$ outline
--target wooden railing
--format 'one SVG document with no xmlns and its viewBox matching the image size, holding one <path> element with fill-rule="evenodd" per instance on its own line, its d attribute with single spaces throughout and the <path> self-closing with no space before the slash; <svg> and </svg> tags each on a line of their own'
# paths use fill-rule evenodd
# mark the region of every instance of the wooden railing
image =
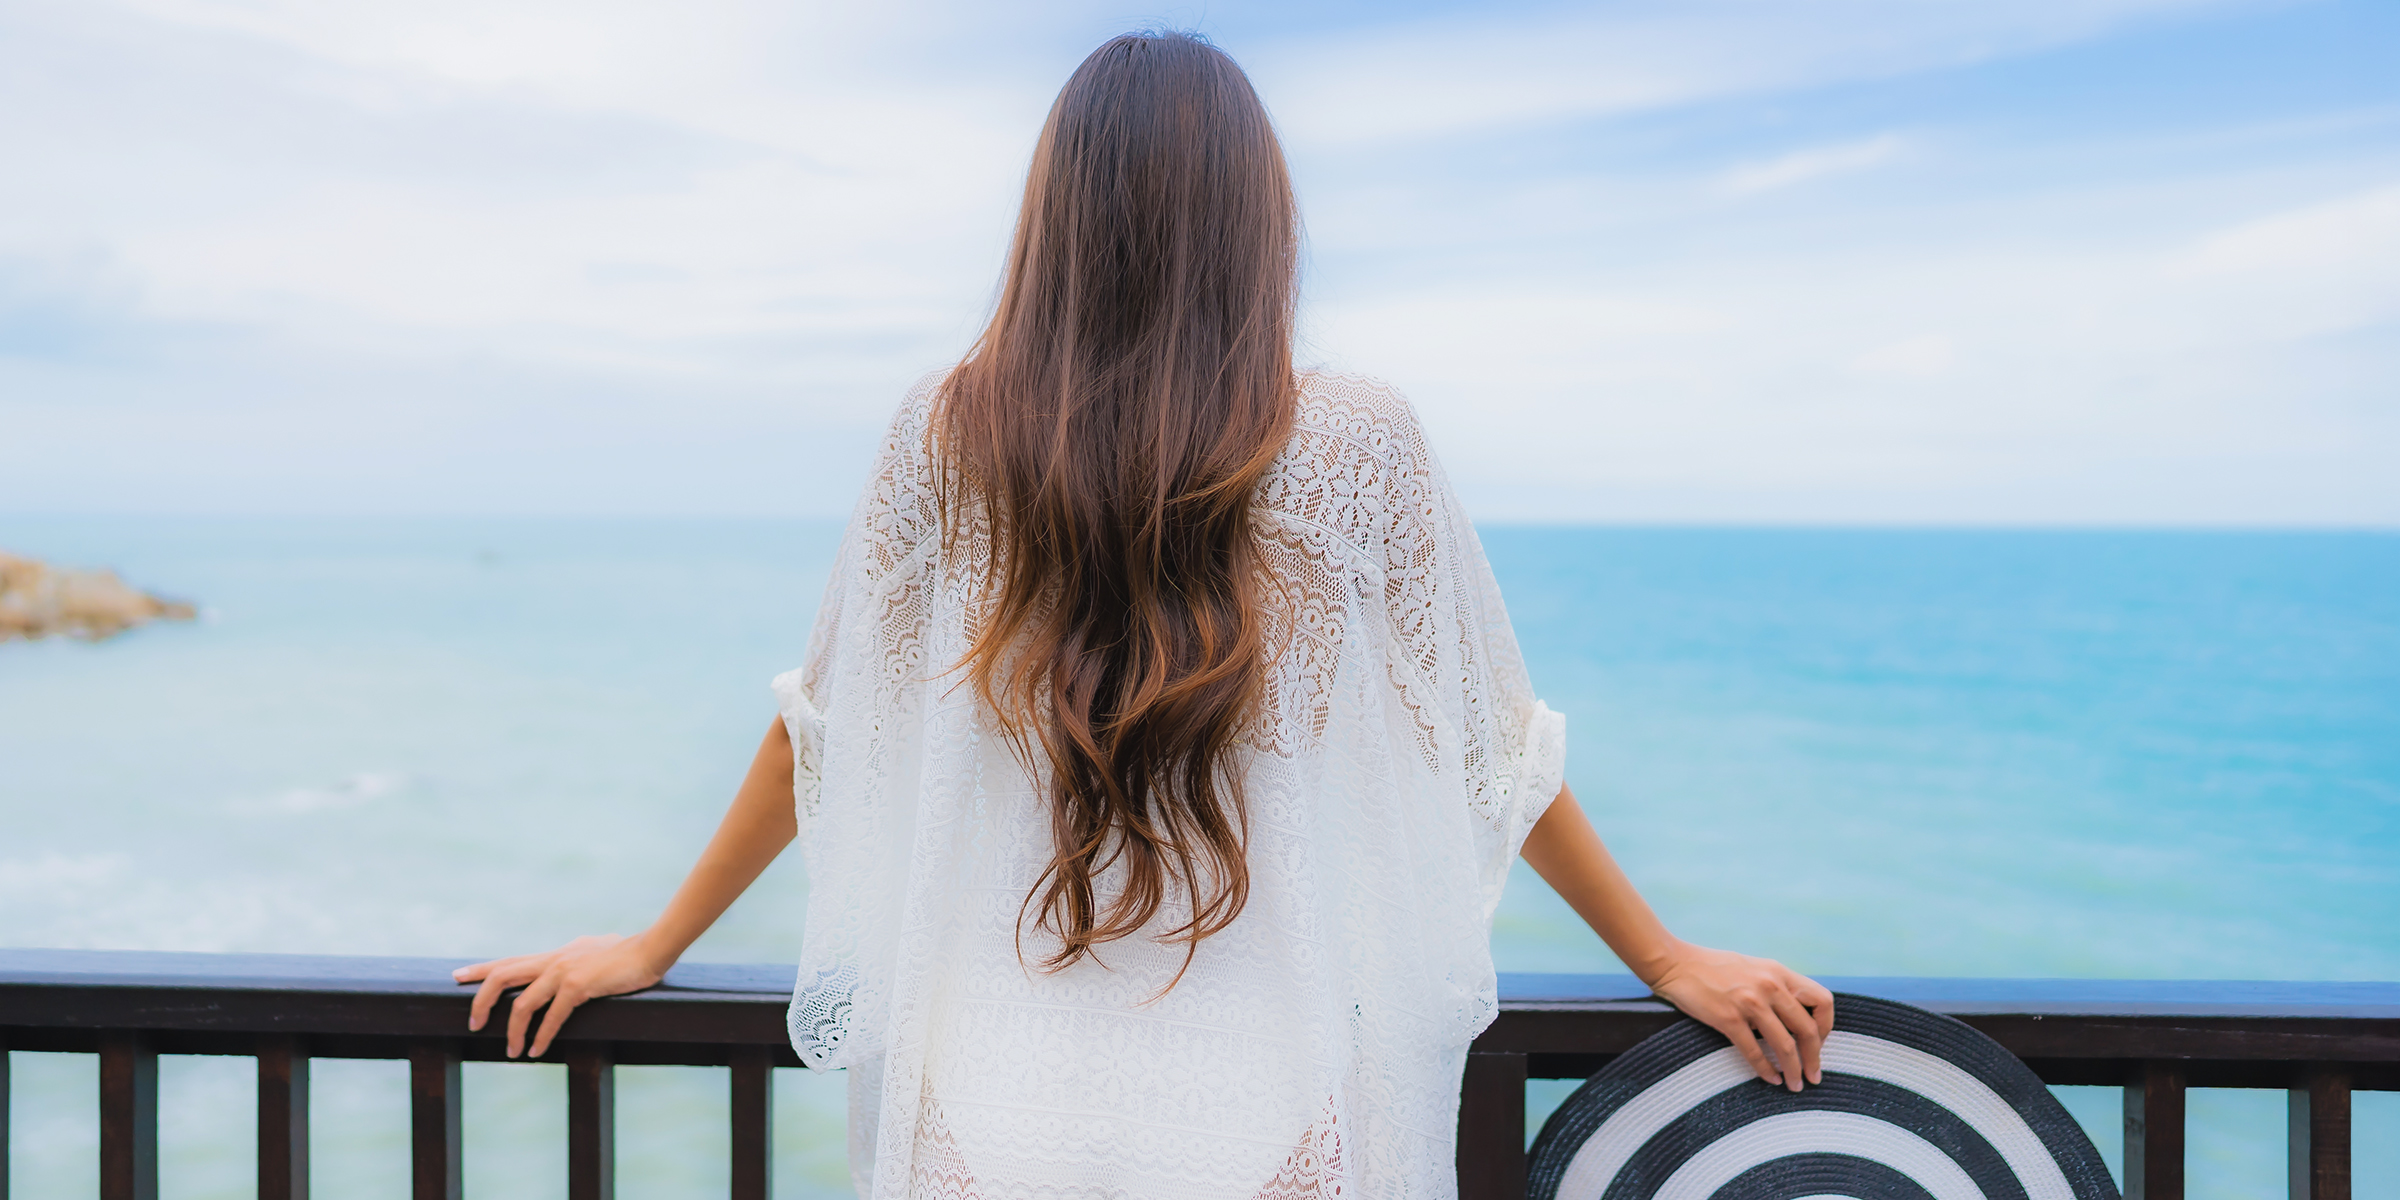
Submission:
<svg viewBox="0 0 2400 1200">
<path fill-rule="evenodd" d="M 413 1197 L 452 1200 L 461 1195 L 460 1062 L 501 1060 L 500 1020 L 476 1036 L 463 1032 L 469 989 L 449 981 L 456 960 L 0 950 L 0 1048 L 100 1055 L 101 1194 L 104 1200 L 153 1200 L 157 1191 L 157 1055 L 251 1055 L 258 1065 L 258 1187 L 261 1200 L 292 1200 L 308 1195 L 308 1065 L 313 1058 L 400 1058 L 410 1062 Z M 2128 1197 L 2181 1200 L 2184 1092 L 2189 1086 L 2287 1089 L 2294 1200 L 2348 1200 L 2351 1091 L 2400 1089 L 2400 984 L 2011 980 L 1886 978 L 1825 980 L 1838 990 L 1883 996 L 1954 1015 L 2002 1042 L 2049 1083 L 2124 1087 Z M 771 1186 L 772 1068 L 798 1066 L 783 1031 L 791 968 L 689 964 L 676 969 L 661 988 L 591 1004 L 571 1020 L 549 1059 L 568 1064 L 568 1181 L 573 1200 L 613 1196 L 613 1066 L 623 1064 L 729 1067 L 731 1191 L 736 1200 L 764 1200 Z M 1582 1077 L 1676 1018 L 1628 976 L 1503 975 L 1503 1014 L 1473 1047 L 1465 1078 L 1460 1129 L 1460 1187 L 1465 1200 L 1515 1200 L 1523 1193 L 1526 1079 Z M 0 1055 L 0 1200 L 7 1200 L 6 1066 Z"/>
</svg>

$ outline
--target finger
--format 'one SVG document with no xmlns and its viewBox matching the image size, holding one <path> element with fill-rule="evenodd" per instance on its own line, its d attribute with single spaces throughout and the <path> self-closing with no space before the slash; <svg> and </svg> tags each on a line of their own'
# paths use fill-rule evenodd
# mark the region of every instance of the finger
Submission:
<svg viewBox="0 0 2400 1200">
<path fill-rule="evenodd" d="M 495 970 L 504 969 L 512 965 L 545 958 L 549 955 L 518 955 L 483 961 L 458 968 L 453 971 L 453 979 L 459 982 L 472 982 Z"/>
<path fill-rule="evenodd" d="M 529 1057 L 537 1058 L 542 1056 L 575 1008 L 588 996 L 578 988 L 567 988 L 559 991 L 551 1002 L 531 1049 Z"/>
<path fill-rule="evenodd" d="M 479 1031 L 487 1021 L 490 1011 L 506 989 L 528 983 L 540 973 L 540 966 L 520 960 L 503 960 L 493 964 L 484 964 L 496 968 L 485 975 L 471 1003 L 468 1027 L 470 1032 Z"/>
<path fill-rule="evenodd" d="M 1809 1006 L 1823 1036 L 1830 1037 L 1835 1025 L 1835 997 L 1830 991 L 1815 981 L 1802 978 L 1808 989 L 1800 994 L 1802 1001 Z"/>
<path fill-rule="evenodd" d="M 471 1003 L 467 1026 L 470 1032 L 481 1031 L 487 1020 L 490 1012 L 507 985 L 498 976 L 487 976 L 477 990 Z"/>
<path fill-rule="evenodd" d="M 1779 1070 L 1777 1082 L 1796 1092 L 1802 1088 L 1801 1059 L 1796 1042 L 1767 1000 L 1753 996 L 1743 1004 L 1744 1013 L 1765 1041 Z"/>
<path fill-rule="evenodd" d="M 1834 996 L 1827 988 L 1810 978 L 1791 972 L 1793 994 L 1798 1001 L 1808 1008 L 1811 1019 L 1816 1029 L 1820 1046 L 1829 1038 L 1834 1028 Z"/>
<path fill-rule="evenodd" d="M 461 983 L 477 981 L 492 971 L 513 964 L 545 956 L 535 955 L 509 956 L 470 964 L 455 969 L 452 973 L 454 980 Z"/>
<path fill-rule="evenodd" d="M 1780 1083 L 1780 1079 L 1763 1052 L 1748 1023 L 1736 1016 L 1724 1019 L 1721 1023 L 1712 1022 L 1712 1027 L 1728 1038 L 1758 1077 L 1770 1083 Z"/>
<path fill-rule="evenodd" d="M 550 1002 L 558 986 L 557 971 L 548 971 L 532 982 L 515 998 L 509 1018 L 508 1030 L 507 1057 L 516 1058 L 520 1056 L 525 1043 L 527 1029 L 535 1012 Z"/>
<path fill-rule="evenodd" d="M 487 1021 L 490 1011 L 506 988 L 512 985 L 507 974 L 487 971 L 481 978 L 481 982 L 471 1002 L 468 1028 L 471 1032 L 480 1030 Z"/>
<path fill-rule="evenodd" d="M 1768 997 L 1781 1028 L 1797 1043 L 1798 1077 L 1790 1082 L 1796 1090 L 1801 1078 L 1811 1083 L 1822 1083 L 1821 1056 L 1823 1037 L 1809 1012 L 1789 990 L 1778 988 Z"/>
<path fill-rule="evenodd" d="M 1800 1088 L 1800 1047 L 1776 1013 L 1776 1007 L 1762 996 L 1750 996 L 1742 1005 L 1742 1011 L 1774 1056 L 1779 1083 L 1796 1093 Z"/>
</svg>

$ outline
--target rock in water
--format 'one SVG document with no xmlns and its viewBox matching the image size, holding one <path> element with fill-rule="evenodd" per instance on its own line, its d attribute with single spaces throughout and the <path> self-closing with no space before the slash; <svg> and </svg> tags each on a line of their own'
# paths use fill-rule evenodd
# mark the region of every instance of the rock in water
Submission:
<svg viewBox="0 0 2400 1200">
<path fill-rule="evenodd" d="M 154 620 L 190 620 L 196 615 L 193 605 L 144 593 L 123 582 L 112 570 L 61 570 L 31 559 L 0 552 L 0 643 L 13 638 L 35 639 L 57 635 L 97 641 Z"/>
</svg>

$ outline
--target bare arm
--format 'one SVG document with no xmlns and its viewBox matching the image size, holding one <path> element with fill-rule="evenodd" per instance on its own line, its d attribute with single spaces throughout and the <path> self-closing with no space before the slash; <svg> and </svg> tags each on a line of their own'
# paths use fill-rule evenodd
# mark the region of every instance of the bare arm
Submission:
<svg viewBox="0 0 2400 1200">
<path fill-rule="evenodd" d="M 656 984 L 696 938 L 708 929 L 798 834 L 793 801 L 794 755 L 784 723 L 779 719 L 770 728 L 716 833 L 656 923 L 630 938 L 613 935 L 579 938 L 549 953 L 498 959 L 461 968 L 453 974 L 460 983 L 482 981 L 471 1007 L 469 1030 L 481 1029 L 506 988 L 525 986 L 510 1010 L 507 1054 L 513 1058 L 522 1053 L 531 1016 L 546 1004 L 549 1009 L 531 1045 L 532 1057 L 542 1055 L 574 1009 L 588 999 L 638 990 Z"/>
<path fill-rule="evenodd" d="M 1821 1082 L 1820 1049 L 1833 1024 L 1833 997 L 1823 986 L 1773 961 L 1690 945 L 1671 935 L 1614 860 L 1567 787 L 1563 788 L 1522 845 L 1522 856 L 1646 985 L 1685 1013 L 1725 1034 L 1762 1079 L 1799 1091 L 1803 1074 L 1809 1083 Z M 1778 1071 L 1777 1064 L 1801 1064 L 1800 1072 Z M 1772 1063 L 1760 1049 L 1761 1037 L 1774 1055 Z"/>
</svg>

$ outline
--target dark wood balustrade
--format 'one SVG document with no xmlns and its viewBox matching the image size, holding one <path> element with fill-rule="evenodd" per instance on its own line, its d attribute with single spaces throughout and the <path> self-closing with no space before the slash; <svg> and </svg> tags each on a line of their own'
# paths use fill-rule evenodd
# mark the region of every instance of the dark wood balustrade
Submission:
<svg viewBox="0 0 2400 1200">
<path fill-rule="evenodd" d="M 100 1067 L 101 1189 L 104 1200 L 153 1200 L 157 1191 L 157 1055 L 250 1055 L 258 1061 L 258 1183 L 261 1200 L 295 1200 L 308 1194 L 308 1064 L 315 1058 L 400 1058 L 410 1062 L 413 1177 L 416 1200 L 453 1200 L 461 1194 L 460 1062 L 502 1059 L 501 1019 L 479 1035 L 463 1031 L 470 989 L 448 980 L 458 960 L 0 950 L 0 1049 L 97 1053 Z M 2400 984 L 1857 978 L 1824 980 L 1838 990 L 1883 996 L 1953 1015 L 1997 1039 L 2052 1084 L 2124 1087 L 2126 1193 L 2141 1200 L 2181 1200 L 2184 1090 L 2196 1086 L 2287 1090 L 2293 1200 L 2349 1200 L 2350 1094 L 2357 1089 L 2400 1090 Z M 548 1060 L 568 1064 L 568 1192 L 576 1200 L 613 1196 L 613 1068 L 619 1064 L 729 1067 L 731 1192 L 739 1200 L 769 1195 L 773 1067 L 796 1067 L 782 1019 L 793 972 L 785 967 L 688 964 L 655 990 L 593 1003 L 571 1020 Z M 1523 1193 L 1526 1079 L 1582 1077 L 1676 1018 L 1628 976 L 1503 975 L 1503 1013 L 1470 1054 L 1462 1098 L 1460 1173 L 1464 1200 L 1515 1200 Z M 0 1054 L 0 1200 L 7 1189 L 6 1065 Z"/>
</svg>

